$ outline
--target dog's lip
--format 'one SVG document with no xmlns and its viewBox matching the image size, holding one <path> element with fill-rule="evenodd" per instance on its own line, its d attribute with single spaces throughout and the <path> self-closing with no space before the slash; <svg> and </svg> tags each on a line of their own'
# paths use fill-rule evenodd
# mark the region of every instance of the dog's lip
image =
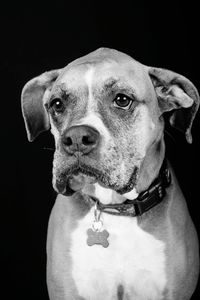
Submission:
<svg viewBox="0 0 200 300">
<path fill-rule="evenodd" d="M 67 185 L 65 181 L 61 180 L 59 180 L 57 179 L 55 184 L 54 187 L 56 191 L 60 194 L 67 196 L 71 196 L 76 192 L 72 190 L 69 185 Z"/>
<path fill-rule="evenodd" d="M 82 190 L 87 187 L 87 188 L 92 186 L 93 185 L 98 181 L 101 185 L 100 180 L 100 175 L 91 168 L 89 167 L 83 167 L 81 168 L 74 168 L 67 171 L 57 178 L 55 186 L 55 188 L 58 192 L 59 193 L 67 196 L 71 196 L 76 192 L 78 192 Z"/>
</svg>

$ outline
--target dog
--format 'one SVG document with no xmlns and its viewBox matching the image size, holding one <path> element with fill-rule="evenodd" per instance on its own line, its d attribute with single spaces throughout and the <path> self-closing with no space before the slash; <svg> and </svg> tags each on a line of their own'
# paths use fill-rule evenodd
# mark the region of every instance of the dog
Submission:
<svg viewBox="0 0 200 300">
<path fill-rule="evenodd" d="M 165 156 L 164 129 L 164 115 L 167 111 L 170 124 L 184 132 L 188 142 L 192 143 L 191 127 L 199 105 L 198 91 L 186 77 L 165 69 L 145 66 L 124 53 L 108 48 L 101 48 L 91 53 L 77 59 L 64 68 L 46 72 L 28 82 L 24 87 L 22 93 L 22 109 L 29 141 L 33 141 L 41 132 L 50 129 L 55 139 L 55 149 L 53 167 L 53 186 L 58 195 L 49 220 L 47 243 L 47 283 L 50 300 L 82 299 L 93 300 L 129 299 L 146 300 L 189 300 L 197 284 L 199 269 L 198 242 L 197 235 L 184 198 L 172 168 Z"/>
</svg>

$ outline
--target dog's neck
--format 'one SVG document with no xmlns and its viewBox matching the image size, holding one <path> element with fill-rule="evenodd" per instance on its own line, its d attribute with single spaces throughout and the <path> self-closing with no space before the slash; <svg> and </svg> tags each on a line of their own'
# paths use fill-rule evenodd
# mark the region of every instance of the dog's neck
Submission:
<svg viewBox="0 0 200 300">
<path fill-rule="evenodd" d="M 137 198 L 131 199 L 132 200 L 126 199 L 123 203 L 117 204 L 103 204 L 97 199 L 97 207 L 100 211 L 111 214 L 121 216 L 127 216 L 131 217 L 140 216 L 161 202 L 164 198 L 166 194 L 166 188 L 170 187 L 171 181 L 171 175 L 167 163 L 166 158 L 163 162 L 162 166 L 157 177 L 149 187 L 148 189 L 140 193 Z"/>
<path fill-rule="evenodd" d="M 171 176 L 168 167 L 166 159 L 165 158 L 159 170 L 158 175 L 153 181 L 148 188 L 140 193 L 137 192 L 135 188 L 130 192 L 121 195 L 114 191 L 110 189 L 105 188 L 96 183 L 96 184 L 90 186 L 86 186 L 82 192 L 92 197 L 93 201 L 97 201 L 99 210 L 109 213 L 117 215 L 134 216 L 140 215 L 147 211 L 151 208 L 155 206 L 162 201 L 164 197 L 166 192 L 166 188 L 170 185 L 171 181 Z"/>
<path fill-rule="evenodd" d="M 125 194 L 121 195 L 115 191 L 111 189 L 103 187 L 98 183 L 96 183 L 92 185 L 87 185 L 83 188 L 82 193 L 97 198 L 100 202 L 104 204 L 108 204 L 113 203 L 111 204 L 123 203 L 126 199 L 130 199 L 132 200 L 138 197 L 138 193 L 137 193 L 135 188 L 131 191 Z"/>
</svg>

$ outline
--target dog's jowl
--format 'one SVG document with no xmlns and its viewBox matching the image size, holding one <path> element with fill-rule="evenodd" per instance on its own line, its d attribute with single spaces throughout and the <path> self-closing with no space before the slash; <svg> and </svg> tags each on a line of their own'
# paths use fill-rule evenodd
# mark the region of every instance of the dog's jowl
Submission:
<svg viewBox="0 0 200 300">
<path fill-rule="evenodd" d="M 33 141 L 40 132 L 50 129 L 55 139 L 55 151 L 53 165 L 53 186 L 58 195 L 50 217 L 47 241 L 47 281 L 50 300 L 82 299 L 99 300 L 129 299 L 140 300 L 189 300 L 194 292 L 198 278 L 199 264 L 197 235 L 187 208 L 186 202 L 178 184 L 171 166 L 165 156 L 164 131 L 164 113 L 169 111 L 171 125 L 180 129 L 184 132 L 187 142 L 192 143 L 191 128 L 199 103 L 199 97 L 196 88 L 187 78 L 168 70 L 145 66 L 127 55 L 112 49 L 102 48 L 72 62 L 62 69 L 46 72 L 28 82 L 22 92 L 22 109 L 29 141 Z"/>
</svg>

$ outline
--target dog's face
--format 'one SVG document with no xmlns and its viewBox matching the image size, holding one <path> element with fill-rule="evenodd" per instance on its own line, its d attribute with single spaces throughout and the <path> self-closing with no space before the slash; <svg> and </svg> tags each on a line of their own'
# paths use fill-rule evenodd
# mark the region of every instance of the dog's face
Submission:
<svg viewBox="0 0 200 300">
<path fill-rule="evenodd" d="M 103 187 L 111 189 L 121 194 L 129 192 L 139 184 L 145 172 L 144 168 L 146 163 L 150 164 L 151 177 L 164 156 L 163 131 L 163 124 L 162 112 L 179 107 L 191 107 L 197 102 L 174 82 L 163 85 L 161 70 L 149 68 L 137 62 L 125 54 L 109 49 L 101 49 L 73 62 L 59 72 L 54 79 L 43 80 L 48 82 L 43 90 L 43 107 L 45 107 L 45 121 L 47 125 L 47 113 L 50 121 L 51 131 L 55 138 L 56 147 L 53 166 L 53 185 L 58 193 L 71 194 L 75 191 L 84 190 L 85 186 L 98 184 Z M 26 99 L 30 89 L 30 85 L 23 90 L 22 98 Z M 30 109 L 25 108 L 24 113 L 26 122 L 29 123 L 27 113 Z M 175 73 L 167 71 L 168 77 Z M 24 104 L 27 108 L 27 100 L 24 100 Z M 26 127 L 30 132 L 30 125 Z"/>
<path fill-rule="evenodd" d="M 117 59 L 109 57 L 102 59 L 95 59 L 89 57 L 82 61 L 78 61 L 65 69 L 54 85 L 51 94 L 50 98 L 46 104 L 50 116 L 51 124 L 51 129 L 56 141 L 56 148 L 53 173 L 54 179 L 54 186 L 59 192 L 63 192 L 70 182 L 74 174 L 81 174 L 92 175 L 97 182 L 115 190 L 126 192 L 133 188 L 136 182 L 141 163 L 145 156 L 148 147 L 156 140 L 161 127 L 158 117 L 159 111 L 157 101 L 151 101 L 155 94 L 150 79 L 144 74 L 134 61 L 130 60 Z M 83 152 L 80 144 L 75 151 L 68 151 L 68 147 L 65 142 L 68 131 L 71 139 L 70 128 L 74 128 L 72 135 L 78 135 L 82 126 L 86 126 L 86 131 L 81 133 L 83 137 L 94 134 L 87 129 L 89 127 L 97 131 L 97 140 L 94 147 L 89 151 Z M 83 175 L 79 180 L 76 175 L 77 182 L 83 179 Z"/>
</svg>

